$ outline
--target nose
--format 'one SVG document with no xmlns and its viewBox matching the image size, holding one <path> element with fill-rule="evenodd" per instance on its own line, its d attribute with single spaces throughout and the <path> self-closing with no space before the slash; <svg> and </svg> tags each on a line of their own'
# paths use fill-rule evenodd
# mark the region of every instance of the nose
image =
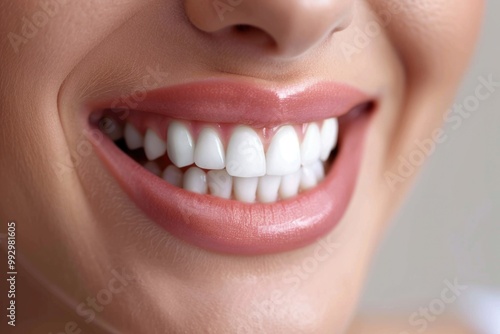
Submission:
<svg viewBox="0 0 500 334">
<path fill-rule="evenodd" d="M 229 38 L 237 38 L 254 47 L 270 49 L 281 56 L 288 57 L 294 57 L 299 56 L 326 40 L 335 32 L 345 29 L 351 21 L 354 0 L 185 0 L 185 8 L 187 16 L 193 25 L 202 31 L 211 34 L 213 38 L 225 39 Z"/>
</svg>

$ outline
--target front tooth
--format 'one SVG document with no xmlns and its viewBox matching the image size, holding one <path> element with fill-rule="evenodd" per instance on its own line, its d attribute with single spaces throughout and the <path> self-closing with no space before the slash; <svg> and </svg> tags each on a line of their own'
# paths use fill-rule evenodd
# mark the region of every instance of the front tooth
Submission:
<svg viewBox="0 0 500 334">
<path fill-rule="evenodd" d="M 219 170 L 215 171 L 209 171 L 207 174 L 207 181 L 209 190 L 212 195 L 223 198 L 228 199 L 231 197 L 232 187 L 232 182 L 233 184 L 232 177 L 224 170 Z"/>
<path fill-rule="evenodd" d="M 226 169 L 229 175 L 239 177 L 254 177 L 263 176 L 266 172 L 266 160 L 262 143 L 260 138 L 254 130 L 246 126 L 241 126 L 236 128 L 232 135 L 227 148 L 226 157 Z"/>
<path fill-rule="evenodd" d="M 216 170 L 220 169 L 224 169 L 225 165 L 225 157 L 224 148 L 217 132 L 213 129 L 209 128 L 206 128 L 201 131 L 197 141 L 196 146 L 194 153 L 194 161 L 197 166 L 201 168 L 208 169 Z"/>
<path fill-rule="evenodd" d="M 335 118 L 331 118 L 324 121 L 321 131 L 321 155 L 320 157 L 322 161 L 326 161 L 332 150 L 335 146 L 337 142 L 338 132 L 338 120 Z"/>
<path fill-rule="evenodd" d="M 183 172 L 175 166 L 173 165 L 169 165 L 164 171 L 162 175 L 162 178 L 168 183 L 177 187 L 182 187 L 183 179 Z"/>
<path fill-rule="evenodd" d="M 144 145 L 145 153 L 149 161 L 150 160 L 154 160 L 161 156 L 165 153 L 167 146 L 165 142 L 152 130 L 148 129 L 145 136 Z"/>
<path fill-rule="evenodd" d="M 286 175 L 282 177 L 279 192 L 279 194 L 282 199 L 285 199 L 296 196 L 298 193 L 301 176 L 301 170 L 299 170 L 292 174 Z"/>
<path fill-rule="evenodd" d="M 301 161 L 303 166 L 308 165 L 320 159 L 321 149 L 321 136 L 319 128 L 316 123 L 310 123 L 307 128 L 303 141 L 301 145 Z"/>
<path fill-rule="evenodd" d="M 137 149 L 143 146 L 144 139 L 140 132 L 130 123 L 126 123 L 124 130 L 124 135 L 126 143 L 129 149 L 132 150 Z"/>
<path fill-rule="evenodd" d="M 317 181 L 318 182 L 319 182 L 323 180 L 325 176 L 325 170 L 323 162 L 322 162 L 318 160 L 319 161 L 317 161 L 311 165 L 311 167 L 316 177 Z"/>
<path fill-rule="evenodd" d="M 259 202 L 266 203 L 275 202 L 278 198 L 278 191 L 280 186 L 281 178 L 280 176 L 265 175 L 259 178 L 259 181 L 257 191 L 257 197 Z"/>
<path fill-rule="evenodd" d="M 313 169 L 309 166 L 305 166 L 301 168 L 300 187 L 301 190 L 307 190 L 312 188 L 316 186 L 317 184 L 317 179 Z"/>
<path fill-rule="evenodd" d="M 259 178 L 257 177 L 233 177 L 234 185 L 234 194 L 236 199 L 243 202 L 251 203 L 255 202 L 256 196 L 256 192 L 258 184 Z"/>
<path fill-rule="evenodd" d="M 167 147 L 168 155 L 173 164 L 180 168 L 186 166 L 193 164 L 194 160 L 194 143 L 191 134 L 189 130 L 184 124 L 180 122 L 175 121 L 169 124 L 167 139 Z"/>
<path fill-rule="evenodd" d="M 205 172 L 200 169 L 196 167 L 191 167 L 186 171 L 184 175 L 183 186 L 184 189 L 189 191 L 201 194 L 207 194 L 207 183 L 206 176 Z"/>
<path fill-rule="evenodd" d="M 266 157 L 267 165 L 267 175 L 276 175 L 280 176 L 290 174 L 296 172 L 300 167 L 301 162 L 299 141 L 296 132 L 292 126 L 282 126 L 274 136 L 268 149 Z"/>
</svg>

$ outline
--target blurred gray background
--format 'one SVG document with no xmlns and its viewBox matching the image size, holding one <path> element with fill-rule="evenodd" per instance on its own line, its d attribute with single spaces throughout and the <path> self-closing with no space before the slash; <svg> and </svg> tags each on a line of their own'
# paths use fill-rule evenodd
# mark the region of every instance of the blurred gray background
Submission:
<svg viewBox="0 0 500 334">
<path fill-rule="evenodd" d="M 460 283 L 470 286 L 477 285 L 500 289 L 500 87 L 490 97 L 481 103 L 478 109 L 455 130 L 450 126 L 444 127 L 449 139 L 438 145 L 435 153 L 431 155 L 402 209 L 395 217 L 375 257 L 360 305 L 361 313 L 385 312 L 390 313 L 412 311 L 438 297 L 443 289 L 445 280 L 453 281 L 456 277 Z M 473 95 L 478 82 L 478 76 L 488 77 L 491 73 L 496 82 L 500 82 L 500 1 L 490 0 L 487 4 L 486 16 L 476 54 L 455 100 L 461 104 L 468 96 Z"/>
</svg>

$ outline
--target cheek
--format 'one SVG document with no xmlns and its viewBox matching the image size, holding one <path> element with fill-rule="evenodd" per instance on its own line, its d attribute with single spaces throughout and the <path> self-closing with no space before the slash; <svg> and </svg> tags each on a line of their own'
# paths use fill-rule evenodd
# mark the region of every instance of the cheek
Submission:
<svg viewBox="0 0 500 334">
<path fill-rule="evenodd" d="M 443 115 L 450 105 L 458 85 L 474 49 L 474 43 L 478 33 L 484 5 L 484 1 L 461 1 L 460 3 L 449 0 L 435 1 L 382 1 L 374 0 L 369 2 L 384 27 L 388 40 L 404 71 L 404 101 L 396 117 L 398 125 L 395 129 L 390 142 L 392 155 L 387 160 L 387 171 L 399 167 L 398 155 L 405 155 L 415 149 L 413 141 L 420 138 L 429 138 L 433 130 L 441 127 Z"/>
<path fill-rule="evenodd" d="M 407 65 L 407 69 L 411 75 L 420 76 L 429 75 L 437 78 L 441 75 L 457 72 L 456 69 L 463 67 L 468 60 L 477 34 L 484 5 L 484 1 L 464 1 L 458 2 L 449 0 L 435 1 L 412 1 L 406 0 L 401 2 L 389 1 L 390 2 L 380 1 L 376 3 L 377 10 L 388 14 L 386 21 L 386 27 L 395 47 Z"/>
</svg>

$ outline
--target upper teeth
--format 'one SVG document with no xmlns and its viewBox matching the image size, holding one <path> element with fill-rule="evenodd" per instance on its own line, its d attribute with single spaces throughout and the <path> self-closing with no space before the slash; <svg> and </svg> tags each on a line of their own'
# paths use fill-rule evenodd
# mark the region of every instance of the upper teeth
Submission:
<svg viewBox="0 0 500 334">
<path fill-rule="evenodd" d="M 169 126 L 167 134 L 167 144 L 168 155 L 173 164 L 180 168 L 186 166 L 193 164 L 194 160 L 194 142 L 190 131 L 185 124 L 177 121 L 173 121 Z M 145 148 L 147 148 L 149 144 L 148 140 L 146 138 L 145 144 Z"/>
<path fill-rule="evenodd" d="M 335 146 L 337 142 L 338 130 L 338 123 L 336 118 L 332 118 L 324 121 L 320 136 L 321 140 L 321 150 L 320 159 L 324 161 L 327 159 L 331 151 Z"/>
<path fill-rule="evenodd" d="M 226 169 L 229 175 L 237 177 L 256 177 L 265 175 L 266 171 L 266 159 L 264 153 L 264 148 L 261 140 L 257 133 L 251 128 L 246 126 L 242 126 L 235 129 L 229 141 L 227 153 Z"/>
<path fill-rule="evenodd" d="M 273 138 L 266 154 L 267 170 L 267 175 L 276 175 L 280 176 L 290 174 L 297 171 L 301 165 L 301 155 L 298 137 L 293 127 L 288 125 L 281 127 Z"/>
<path fill-rule="evenodd" d="M 136 149 L 143 146 L 147 158 L 152 161 L 166 154 L 173 165 L 168 166 L 163 172 L 163 178 L 168 182 L 192 191 L 202 193 L 209 193 L 222 197 L 229 198 L 233 192 L 236 198 L 243 201 L 252 202 L 257 198 L 260 202 L 271 202 L 281 198 L 286 198 L 296 195 L 299 189 L 309 189 L 325 176 L 322 161 L 326 161 L 337 142 L 338 132 L 338 122 L 336 118 L 331 118 L 319 123 L 312 122 L 302 127 L 306 132 L 298 136 L 295 126 L 287 125 L 281 126 L 264 146 L 262 134 L 248 126 L 237 126 L 225 141 L 215 126 L 202 126 L 195 139 L 191 124 L 180 121 L 173 121 L 168 125 L 166 141 L 151 128 L 146 129 L 144 137 L 136 127 L 130 123 L 125 124 L 123 135 L 129 149 Z M 184 172 L 178 168 L 197 165 Z"/>
<path fill-rule="evenodd" d="M 217 170 L 225 168 L 225 156 L 224 147 L 221 140 L 215 129 L 209 128 L 204 128 L 199 135 L 194 153 L 194 160 L 195 164 L 201 168 L 208 169 Z"/>
<path fill-rule="evenodd" d="M 145 142 L 144 146 L 146 155 L 149 160 L 154 160 L 158 158 L 163 155 L 167 149 L 167 145 L 152 129 L 148 129 L 146 133 L 144 142 Z"/>
<path fill-rule="evenodd" d="M 325 161 L 336 144 L 338 132 L 338 123 L 336 118 L 324 120 L 321 128 L 315 123 L 308 124 L 302 143 L 299 142 L 299 138 L 293 126 L 287 125 L 280 127 L 272 137 L 266 153 L 261 138 L 254 129 L 247 126 L 240 126 L 235 128 L 228 142 L 226 150 L 219 134 L 214 127 L 206 127 L 201 130 L 195 143 L 192 133 L 187 125 L 179 121 L 172 121 L 168 128 L 166 141 L 162 140 L 158 134 L 151 129 L 147 129 L 144 141 L 134 125 L 127 123 L 124 132 L 125 141 L 130 149 L 135 149 L 144 145 L 145 153 L 149 160 L 155 160 L 166 153 L 173 164 L 179 168 L 195 164 L 202 169 L 219 170 L 226 168 L 229 175 L 239 177 L 256 177 L 266 175 L 276 175 L 281 176 L 295 173 L 301 166 L 308 166 L 319 160 Z"/>
<path fill-rule="evenodd" d="M 143 146 L 144 140 L 142 136 L 138 130 L 130 123 L 126 123 L 124 130 L 124 136 L 127 144 L 130 149 L 135 149 L 139 148 Z"/>
</svg>

